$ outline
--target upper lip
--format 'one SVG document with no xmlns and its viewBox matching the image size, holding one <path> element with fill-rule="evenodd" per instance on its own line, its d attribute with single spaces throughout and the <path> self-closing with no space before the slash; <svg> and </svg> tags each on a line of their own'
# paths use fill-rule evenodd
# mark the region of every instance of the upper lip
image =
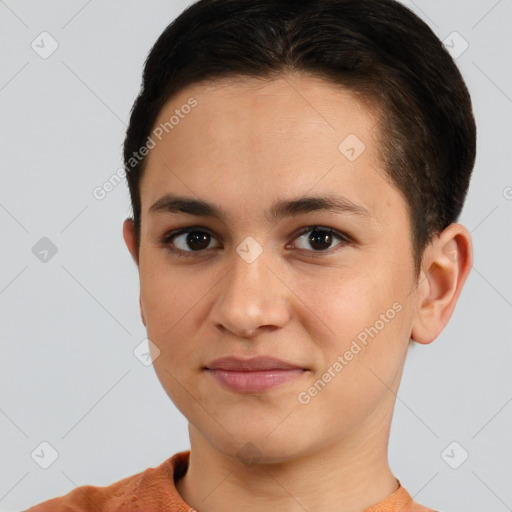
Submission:
<svg viewBox="0 0 512 512">
<path fill-rule="evenodd" d="M 236 371 L 253 371 L 276 370 L 304 369 L 299 366 L 271 357 L 262 356 L 246 359 L 231 357 L 220 358 L 213 361 L 206 366 L 206 368 L 211 370 L 216 369 Z"/>
</svg>

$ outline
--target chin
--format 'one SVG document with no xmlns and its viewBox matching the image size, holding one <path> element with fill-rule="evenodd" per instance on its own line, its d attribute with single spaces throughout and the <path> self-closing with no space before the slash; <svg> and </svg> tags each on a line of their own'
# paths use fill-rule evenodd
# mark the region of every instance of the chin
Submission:
<svg viewBox="0 0 512 512">
<path fill-rule="evenodd" d="M 268 435 L 272 429 L 263 428 L 257 429 L 249 424 L 238 430 L 229 427 L 230 436 L 222 429 L 212 434 L 207 440 L 213 448 L 227 457 L 235 458 L 248 467 L 258 464 L 276 464 L 285 463 L 302 457 L 314 451 L 315 447 L 305 438 L 298 438 L 297 432 L 283 431 L 281 436 Z"/>
</svg>

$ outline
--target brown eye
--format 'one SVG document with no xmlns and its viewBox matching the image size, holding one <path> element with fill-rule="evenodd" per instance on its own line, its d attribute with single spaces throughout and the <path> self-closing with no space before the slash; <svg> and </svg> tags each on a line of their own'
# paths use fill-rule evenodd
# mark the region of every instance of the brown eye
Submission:
<svg viewBox="0 0 512 512">
<path fill-rule="evenodd" d="M 296 248 L 307 250 L 314 252 L 324 252 L 344 242 L 349 242 L 349 238 L 341 233 L 337 232 L 331 228 L 326 228 L 314 226 L 305 229 L 300 236 L 295 239 L 300 241 Z M 340 242 L 332 246 L 333 243 L 337 238 Z"/>
<path fill-rule="evenodd" d="M 332 234 L 324 231 L 315 230 L 317 231 L 312 231 L 308 238 L 308 243 L 316 250 L 323 250 L 328 249 L 331 244 L 333 239 Z"/>
<path fill-rule="evenodd" d="M 193 250 L 202 250 L 207 248 L 209 244 L 211 237 L 208 233 L 199 231 L 190 231 L 186 237 L 185 244 Z"/>
<path fill-rule="evenodd" d="M 164 238 L 164 244 L 171 249 L 171 245 L 174 251 L 191 253 L 196 252 L 200 252 L 213 247 L 209 244 L 216 239 L 208 232 L 201 229 L 188 228 L 169 235 Z"/>
</svg>

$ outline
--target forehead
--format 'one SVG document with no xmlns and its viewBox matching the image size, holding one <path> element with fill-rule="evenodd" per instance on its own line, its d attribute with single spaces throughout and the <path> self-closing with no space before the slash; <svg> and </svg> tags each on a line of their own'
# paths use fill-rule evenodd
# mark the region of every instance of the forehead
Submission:
<svg viewBox="0 0 512 512">
<path fill-rule="evenodd" d="M 338 191 L 355 203 L 359 203 L 369 210 L 378 210 L 402 199 L 384 171 L 378 140 L 377 115 L 370 105 L 348 90 L 319 78 L 300 74 L 282 76 L 272 80 L 251 78 L 218 80 L 185 88 L 165 105 L 159 114 L 152 133 L 159 129 L 160 139 L 152 135 L 155 145 L 147 157 L 145 173 L 141 185 L 141 194 L 143 214 L 166 192 L 194 195 L 229 205 L 230 201 L 238 200 L 238 208 L 263 208 L 278 198 L 295 197 L 308 192 L 322 193 Z"/>
</svg>

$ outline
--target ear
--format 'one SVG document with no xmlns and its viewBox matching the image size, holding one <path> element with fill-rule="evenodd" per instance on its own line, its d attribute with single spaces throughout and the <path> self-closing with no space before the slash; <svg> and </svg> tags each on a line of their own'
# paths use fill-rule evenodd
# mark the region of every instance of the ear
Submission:
<svg viewBox="0 0 512 512">
<path fill-rule="evenodd" d="M 139 297 L 139 303 L 141 318 L 144 325 L 145 326 L 146 326 L 146 322 L 144 312 L 142 301 L 142 298 L 140 294 Z"/>
<path fill-rule="evenodd" d="M 136 242 L 135 229 L 134 222 L 132 218 L 127 218 L 123 224 L 123 237 L 126 245 L 132 257 L 138 266 L 139 261 L 138 252 L 138 247 Z"/>
<path fill-rule="evenodd" d="M 130 218 L 127 218 L 123 224 L 123 237 L 126 245 L 132 257 L 137 265 L 139 265 L 139 249 L 136 241 L 134 221 Z M 139 294 L 139 303 L 142 322 L 146 326 L 141 296 Z"/>
<path fill-rule="evenodd" d="M 419 275 L 416 313 L 411 334 L 411 338 L 418 343 L 427 344 L 435 340 L 447 324 L 452 314 L 464 284 L 473 264 L 473 253 L 471 236 L 468 230 L 460 224 L 454 223 L 438 234 L 425 250 L 422 263 L 422 271 Z"/>
</svg>

